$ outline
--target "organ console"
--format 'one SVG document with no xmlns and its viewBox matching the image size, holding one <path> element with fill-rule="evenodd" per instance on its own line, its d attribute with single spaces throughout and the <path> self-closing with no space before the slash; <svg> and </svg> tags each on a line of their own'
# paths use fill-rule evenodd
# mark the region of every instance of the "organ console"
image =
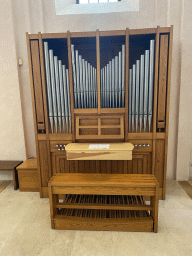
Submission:
<svg viewBox="0 0 192 256">
<path fill-rule="evenodd" d="M 169 101 L 173 26 L 144 29 L 131 29 L 112 31 L 72 32 L 62 33 L 49 33 L 27 34 L 27 39 L 34 119 L 38 167 L 40 180 L 40 197 L 48 197 L 48 182 L 55 173 L 85 173 L 130 174 L 154 174 L 159 182 L 160 192 L 160 198 L 165 198 L 166 169 L 167 155 L 169 109 Z M 72 142 L 77 147 L 83 143 L 90 144 L 106 144 L 122 146 L 128 142 L 133 143 L 132 160 L 122 158 L 113 160 L 97 159 L 67 159 L 66 149 Z"/>
</svg>

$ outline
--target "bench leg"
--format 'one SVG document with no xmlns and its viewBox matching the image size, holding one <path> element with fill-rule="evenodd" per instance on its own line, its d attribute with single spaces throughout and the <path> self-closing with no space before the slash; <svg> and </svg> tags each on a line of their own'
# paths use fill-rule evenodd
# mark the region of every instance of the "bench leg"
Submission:
<svg viewBox="0 0 192 256">
<path fill-rule="evenodd" d="M 19 187 L 18 176 L 16 168 L 16 166 L 13 170 L 13 180 L 14 186 L 14 190 L 17 190 Z"/>
<path fill-rule="evenodd" d="M 154 232 L 157 233 L 158 225 L 158 201 L 159 199 L 158 186 L 156 188 L 156 192 L 155 196 L 151 197 L 151 204 L 153 208 L 153 210 L 151 212 L 151 216 L 153 217 L 154 223 Z"/>
<path fill-rule="evenodd" d="M 55 229 L 54 220 L 54 218 L 57 213 L 56 203 L 57 205 L 59 201 L 58 196 L 59 195 L 52 194 L 52 188 L 50 182 L 48 185 L 49 196 L 50 208 L 51 224 L 51 228 L 54 229 Z"/>
</svg>

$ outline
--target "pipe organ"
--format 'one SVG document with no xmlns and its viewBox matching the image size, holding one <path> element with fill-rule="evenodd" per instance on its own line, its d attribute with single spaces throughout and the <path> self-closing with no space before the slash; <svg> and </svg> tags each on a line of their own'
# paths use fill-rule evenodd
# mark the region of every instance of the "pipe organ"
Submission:
<svg viewBox="0 0 192 256">
<path fill-rule="evenodd" d="M 136 174 L 154 174 L 159 182 L 160 190 L 160 198 L 165 198 L 166 166 L 167 156 L 170 81 L 173 26 L 144 29 L 131 29 L 112 31 L 74 32 L 60 33 L 49 33 L 27 34 L 27 39 L 34 119 L 38 166 L 40 181 L 40 197 L 48 197 L 48 182 L 55 173 L 91 173 Z M 65 146 L 71 142 L 76 143 L 115 143 L 130 142 L 134 145 L 132 160 L 67 160 Z"/>
</svg>

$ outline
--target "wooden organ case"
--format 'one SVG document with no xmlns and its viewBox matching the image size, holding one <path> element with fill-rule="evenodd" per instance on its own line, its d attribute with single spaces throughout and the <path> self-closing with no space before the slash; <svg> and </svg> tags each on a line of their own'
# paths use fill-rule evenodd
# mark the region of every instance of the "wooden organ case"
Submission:
<svg viewBox="0 0 192 256">
<path fill-rule="evenodd" d="M 37 156 L 40 184 L 40 197 L 48 197 L 48 182 L 55 173 L 85 173 L 130 174 L 154 174 L 159 182 L 159 195 L 161 199 L 165 198 L 166 169 L 167 155 L 169 104 L 173 26 L 144 29 L 131 29 L 112 31 L 80 32 L 27 34 L 27 40 L 35 129 Z M 66 160 L 65 145 L 72 143 L 112 143 L 131 142 L 134 146 L 131 161 L 121 160 L 108 161 L 102 160 Z"/>
</svg>

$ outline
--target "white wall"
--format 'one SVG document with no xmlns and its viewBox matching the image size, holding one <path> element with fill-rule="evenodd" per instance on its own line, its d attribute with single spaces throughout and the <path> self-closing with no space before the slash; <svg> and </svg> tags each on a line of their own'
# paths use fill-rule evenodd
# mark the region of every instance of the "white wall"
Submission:
<svg viewBox="0 0 192 256">
<path fill-rule="evenodd" d="M 192 9 L 192 1 L 183 1 L 182 12 L 182 23 L 180 43 L 181 43 L 181 74 L 180 91 L 179 112 L 178 135 L 178 140 L 177 165 L 176 176 L 177 180 L 187 180 L 189 177 L 189 168 L 190 156 L 191 144 L 192 126 L 191 122 L 192 118 L 192 88 L 191 84 L 192 78 L 192 49 L 191 45 L 192 39 L 191 27 L 192 15 L 191 17 Z"/>
<path fill-rule="evenodd" d="M 22 118 L 21 105 L 19 83 L 15 44 L 12 13 L 11 4 L 11 0 L 1 1 L 0 4 L 0 160 L 25 160 L 26 156 L 25 149 L 24 135 Z"/>
<path fill-rule="evenodd" d="M 23 59 L 24 63 L 20 69 L 19 74 L 23 107 L 24 122 L 27 151 L 28 156 L 35 156 L 35 144 L 33 122 L 28 67 L 27 52 L 26 47 L 25 32 L 37 33 L 38 32 L 66 32 L 67 30 L 74 31 L 91 31 L 97 29 L 103 30 L 124 29 L 127 27 L 132 28 L 156 27 L 157 25 L 166 26 L 174 25 L 173 56 L 170 107 L 169 141 L 168 148 L 168 161 L 167 176 L 170 178 L 186 179 L 189 174 L 189 165 L 190 147 L 191 143 L 186 132 L 191 134 L 191 126 L 181 125 L 188 123 L 188 116 L 192 114 L 191 108 L 188 115 L 185 112 L 189 106 L 189 96 L 188 92 L 191 70 L 191 66 L 186 64 L 189 60 L 191 56 L 187 56 L 187 49 L 190 48 L 188 44 L 190 37 L 189 33 L 192 19 L 190 14 L 191 8 L 190 0 L 149 0 L 140 0 L 139 12 L 129 12 L 101 14 L 68 15 L 56 16 L 55 11 L 54 0 L 12 0 L 13 11 L 14 15 L 16 42 L 16 47 L 17 55 Z M 183 147 L 182 142 L 183 138 L 185 141 L 185 154 L 180 154 Z M 184 167 L 186 174 L 183 174 Z M 185 89 L 186 83 L 188 90 Z M 188 103 L 183 100 L 186 98 Z M 179 137 L 178 134 L 178 126 L 179 128 Z M 177 156 L 177 149 L 178 151 L 178 159 Z"/>
</svg>

